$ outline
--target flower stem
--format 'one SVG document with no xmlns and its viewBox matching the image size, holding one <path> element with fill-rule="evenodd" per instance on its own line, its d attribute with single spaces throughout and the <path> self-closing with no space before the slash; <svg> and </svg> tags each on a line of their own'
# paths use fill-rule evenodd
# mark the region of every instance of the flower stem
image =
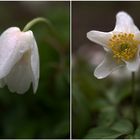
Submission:
<svg viewBox="0 0 140 140">
<path fill-rule="evenodd" d="M 22 31 L 24 32 L 28 31 L 31 27 L 38 23 L 43 22 L 47 25 L 49 31 L 52 35 L 58 39 L 59 39 L 59 37 L 56 32 L 53 26 L 49 20 L 45 18 L 41 17 L 37 17 L 39 18 L 35 18 L 26 24 Z"/>
<path fill-rule="evenodd" d="M 137 124 L 137 120 L 136 107 L 136 98 L 137 100 L 135 89 L 135 72 L 132 72 L 132 84 L 131 82 L 132 86 L 132 103 L 133 115 L 133 119 L 134 127 L 135 129 Z"/>
</svg>

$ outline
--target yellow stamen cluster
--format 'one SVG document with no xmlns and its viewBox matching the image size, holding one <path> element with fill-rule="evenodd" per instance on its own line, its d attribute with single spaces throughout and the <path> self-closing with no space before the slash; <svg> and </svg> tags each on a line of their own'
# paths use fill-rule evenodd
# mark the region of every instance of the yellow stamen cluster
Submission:
<svg viewBox="0 0 140 140">
<path fill-rule="evenodd" d="M 118 33 L 120 34 L 113 35 L 113 37 L 109 40 L 109 44 L 108 46 L 112 51 L 113 53 L 113 57 L 117 59 L 119 63 L 122 60 L 128 61 L 132 59 L 136 56 L 138 49 L 138 45 L 140 42 L 138 42 L 138 41 L 134 39 L 134 34 L 128 33 L 130 34 L 124 33 Z"/>
</svg>

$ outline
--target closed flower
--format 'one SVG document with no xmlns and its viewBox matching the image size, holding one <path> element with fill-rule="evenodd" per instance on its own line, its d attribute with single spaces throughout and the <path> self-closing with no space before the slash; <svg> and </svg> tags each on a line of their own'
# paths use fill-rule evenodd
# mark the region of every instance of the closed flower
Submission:
<svg viewBox="0 0 140 140">
<path fill-rule="evenodd" d="M 6 84 L 11 92 L 15 92 L 21 94 L 25 93 L 29 88 L 32 82 L 33 89 L 34 94 L 35 93 L 38 87 L 39 73 L 39 58 L 37 45 L 33 34 L 32 31 L 22 32 L 21 32 L 19 28 L 15 27 L 10 27 L 12 28 L 9 28 L 1 34 L 0 39 L 0 87 L 4 87 Z"/>
</svg>

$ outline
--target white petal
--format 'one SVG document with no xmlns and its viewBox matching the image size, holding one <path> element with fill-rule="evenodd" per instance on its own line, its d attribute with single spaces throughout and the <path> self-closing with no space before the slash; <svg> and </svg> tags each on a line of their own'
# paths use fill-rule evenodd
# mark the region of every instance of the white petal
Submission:
<svg viewBox="0 0 140 140">
<path fill-rule="evenodd" d="M 105 51 L 107 49 L 108 51 L 108 48 L 106 48 L 108 45 L 109 39 L 111 38 L 112 34 L 112 32 L 106 32 L 108 33 L 97 31 L 91 31 L 87 33 L 87 38 L 92 41 L 96 43 L 101 45 L 101 46 L 105 47 Z"/>
<path fill-rule="evenodd" d="M 33 89 L 34 93 L 35 93 L 38 87 L 39 75 L 40 74 L 39 69 L 40 65 L 39 67 L 40 63 L 39 65 L 39 57 L 37 44 L 34 37 L 32 32 L 31 31 L 32 35 L 32 38 L 33 42 L 32 42 L 31 57 L 31 61 L 32 75 Z"/>
<path fill-rule="evenodd" d="M 102 64 L 99 64 L 99 67 L 98 65 L 94 72 L 95 77 L 97 77 L 99 79 L 105 78 L 106 77 L 119 67 L 123 65 L 121 62 L 121 64 L 117 64 L 114 59 L 110 53 L 106 53 L 108 54 L 104 57 L 106 58 L 100 63 Z"/>
<path fill-rule="evenodd" d="M 8 29 L 5 32 L 4 31 L 0 37 L 0 53 L 1 51 L 0 56 L 0 79 L 1 79 L 7 75 L 15 64 L 20 60 L 24 52 L 28 50 L 29 49 L 28 42 L 31 40 L 29 39 L 28 38 L 28 33 L 22 33 L 19 28 L 13 27 L 12 27 Z"/>
<path fill-rule="evenodd" d="M 8 86 L 8 87 L 11 92 L 15 92 L 21 94 L 25 93 L 29 88 L 32 80 L 32 74 L 30 60 L 30 54 L 31 52 L 29 51 L 27 52 L 23 55 L 23 56 L 20 61 L 17 62 L 8 75 L 4 78 L 5 82 Z"/>
<path fill-rule="evenodd" d="M 140 32 L 137 32 L 134 37 L 135 40 L 140 41 Z M 140 47 L 140 46 L 139 45 L 139 47 Z"/>
<path fill-rule="evenodd" d="M 134 60 L 129 61 L 125 61 L 126 65 L 128 69 L 129 70 L 133 72 L 138 71 L 140 62 L 139 55 L 139 50 L 137 54 L 137 55 Z M 140 47 L 140 46 L 139 45 L 139 47 Z"/>
<path fill-rule="evenodd" d="M 116 25 L 114 30 L 115 32 L 119 32 L 134 33 L 139 32 L 139 30 L 134 23 L 132 18 L 129 16 L 131 15 L 129 15 L 125 12 L 119 12 L 116 16 Z"/>
</svg>

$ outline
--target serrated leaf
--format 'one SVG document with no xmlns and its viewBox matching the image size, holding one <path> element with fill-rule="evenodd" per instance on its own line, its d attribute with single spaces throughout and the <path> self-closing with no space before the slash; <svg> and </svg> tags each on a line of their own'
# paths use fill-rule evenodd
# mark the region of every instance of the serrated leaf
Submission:
<svg viewBox="0 0 140 140">
<path fill-rule="evenodd" d="M 115 86 L 117 85 L 113 86 L 110 90 L 109 88 L 105 94 L 107 98 L 113 105 L 117 105 L 131 94 L 130 93 L 129 90 L 130 92 L 130 87 L 127 87 L 123 84 L 121 85 Z M 124 88 L 125 87 L 127 88 Z"/>
<path fill-rule="evenodd" d="M 133 126 L 130 120 L 125 119 L 121 119 L 121 120 L 116 121 L 112 126 L 111 128 L 116 131 L 121 132 L 123 134 L 129 134 L 133 132 Z"/>
<path fill-rule="evenodd" d="M 118 115 L 115 108 L 113 107 L 106 107 L 108 108 L 104 108 L 99 115 L 98 124 L 100 126 L 109 126 L 114 122 Z"/>
<path fill-rule="evenodd" d="M 85 137 L 86 138 L 90 139 L 89 138 L 95 139 L 93 138 L 104 139 L 102 138 L 107 139 L 112 139 L 117 138 L 123 134 L 120 132 L 118 132 L 107 127 L 98 127 L 90 129 L 88 133 Z"/>
</svg>

